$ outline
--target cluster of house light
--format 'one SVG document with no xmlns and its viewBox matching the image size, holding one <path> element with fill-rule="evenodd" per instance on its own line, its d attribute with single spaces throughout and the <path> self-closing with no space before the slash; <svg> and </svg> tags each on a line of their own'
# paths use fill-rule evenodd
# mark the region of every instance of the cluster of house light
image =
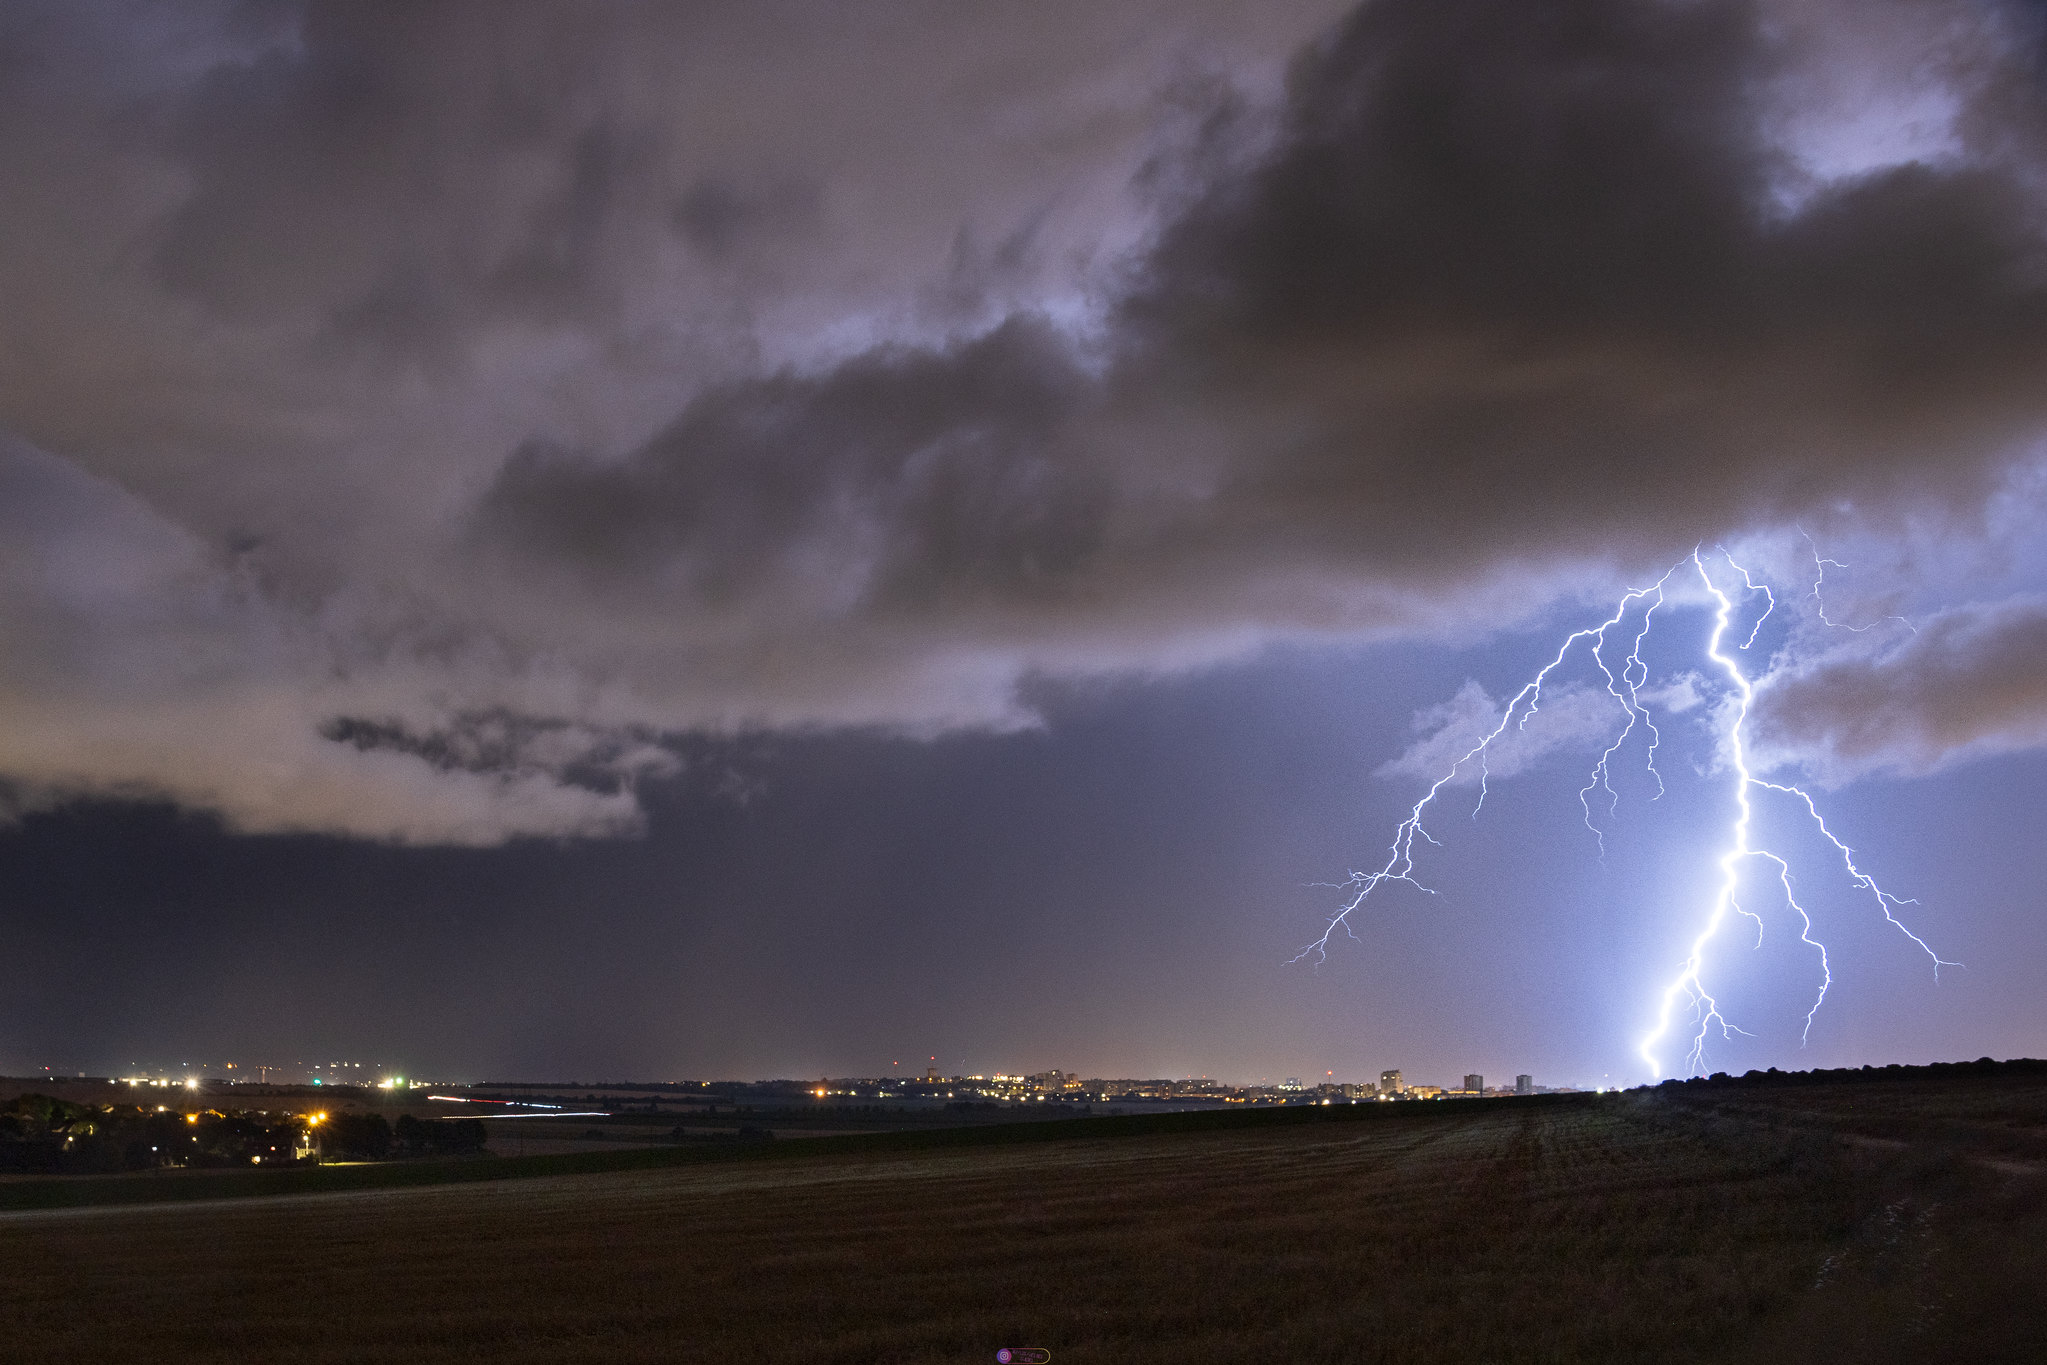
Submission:
<svg viewBox="0 0 2047 1365">
<path fill-rule="evenodd" d="M 1304 1084 L 1291 1076 L 1277 1086 L 1234 1086 L 1206 1078 L 1182 1080 L 1082 1080 L 1076 1073 L 1055 1071 L 1027 1074 L 993 1073 L 943 1077 L 932 1071 L 921 1077 L 826 1080 L 809 1089 L 813 1098 L 975 1098 L 1042 1101 L 1054 1098 L 1112 1101 L 1133 1096 L 1140 1099 L 1207 1099 L 1239 1104 L 1274 1098 L 1289 1103 L 1313 1100 L 1324 1104 L 1344 1100 L 1408 1100 L 1548 1094 L 1552 1087 L 1535 1086 L 1531 1075 L 1517 1075 L 1514 1087 L 1486 1088 L 1482 1074 L 1467 1074 L 1458 1088 L 1408 1083 L 1399 1069 L 1383 1072 L 1378 1082 Z"/>
</svg>

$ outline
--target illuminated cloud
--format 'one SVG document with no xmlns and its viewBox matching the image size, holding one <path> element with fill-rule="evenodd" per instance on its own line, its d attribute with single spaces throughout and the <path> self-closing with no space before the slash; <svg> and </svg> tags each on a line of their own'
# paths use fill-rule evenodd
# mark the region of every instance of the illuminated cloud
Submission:
<svg viewBox="0 0 2047 1365">
<path fill-rule="evenodd" d="M 633 782 L 676 769 L 672 754 L 584 727 L 468 716 L 435 733 L 412 733 L 403 717 L 433 713 L 421 700 L 459 674 L 460 660 L 426 671 L 407 659 L 379 658 L 360 636 L 271 602 L 250 575 L 109 484 L 19 443 L 0 442 L 0 629 L 9 645 L 0 658 L 0 811 L 11 814 L 92 793 L 171 801 L 218 813 L 230 827 L 248 831 L 341 831 L 400 842 L 489 844 L 517 835 L 617 835 L 640 827 Z"/>
<path fill-rule="evenodd" d="M 1877 770 L 1919 774 L 1959 760 L 2047 744 L 2047 599 L 2029 597 L 1958 607 L 1917 623 L 1916 634 L 1896 629 L 1853 636 L 1832 650 L 1771 673 L 1758 695 L 1758 731 L 1771 758 L 1805 766 L 1823 780 L 1838 783 Z"/>
<path fill-rule="evenodd" d="M 1628 720 L 1623 704 L 1604 689 L 1568 684 L 1545 691 L 1533 716 L 1507 727 L 1487 749 L 1483 766 L 1476 758 L 1458 768 L 1448 785 L 1477 786 L 1482 778 L 1504 780 L 1524 772 L 1553 752 L 1603 748 Z M 1417 713 L 1412 722 L 1420 737 L 1400 755 L 1374 771 L 1377 776 L 1433 784 L 1500 727 L 1501 706 L 1477 681 L 1468 681 L 1450 701 Z"/>
<path fill-rule="evenodd" d="M 1675 560 L 1697 542 L 1812 515 L 1876 525 L 1919 507 L 1979 508 L 2047 429 L 2047 244 L 2041 237 L 2038 47 L 2022 9 L 1895 5 L 1849 27 L 1825 4 L 1495 3 L 1037 8 L 999 15 L 909 4 L 820 25 L 813 10 L 438 5 L 15 12 L 1 22 L 0 167 L 35 187 L 0 254 L 0 426 L 19 434 L 8 476 L 55 486 L 6 558 L 0 600 L 20 632 L 0 703 L 19 723 L 0 768 L 24 792 L 143 792 L 225 812 L 237 825 L 463 842 L 633 829 L 635 781 L 674 770 L 668 740 L 687 731 L 873 724 L 910 732 L 1030 724 L 1029 679 L 1183 668 L 1292 640 L 1471 631 Z M 1852 768 L 1868 746 L 1812 702 L 1784 720 Z"/>
</svg>

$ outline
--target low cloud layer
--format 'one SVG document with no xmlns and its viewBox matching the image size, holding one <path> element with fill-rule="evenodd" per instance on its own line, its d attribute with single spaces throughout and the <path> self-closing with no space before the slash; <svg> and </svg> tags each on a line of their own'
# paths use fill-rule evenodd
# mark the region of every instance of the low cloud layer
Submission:
<svg viewBox="0 0 2047 1365">
<path fill-rule="evenodd" d="M 517 725 L 492 716 L 438 720 L 435 694 L 458 672 L 401 654 L 377 659 L 339 596 L 314 613 L 276 603 L 247 571 L 166 523 L 122 491 L 31 448 L 0 441 L 0 723 L 0 815 L 89 794 L 168 800 L 215 812 L 236 828 L 265 831 L 335 831 L 412 842 L 487 844 L 520 834 L 618 835 L 640 827 L 633 782 L 677 768 L 667 751 L 580 727 Z M 352 718 L 358 710 L 383 718 L 373 726 Z"/>
<path fill-rule="evenodd" d="M 1531 714 L 1525 706 L 1517 709 L 1515 723 L 1501 730 L 1501 705 L 1476 681 L 1468 681 L 1450 701 L 1421 711 L 1412 720 L 1419 737 L 1404 752 L 1375 770 L 1378 777 L 1402 779 L 1426 788 L 1441 780 L 1452 786 L 1477 786 L 1483 781 L 1508 779 L 1528 770 L 1555 751 L 1573 752 L 1589 747 L 1596 751 L 1610 743 L 1628 723 L 1629 711 L 1612 693 L 1579 684 L 1548 688 Z M 1466 758 L 1497 730 L 1499 737 L 1478 756 Z"/>
<path fill-rule="evenodd" d="M 1877 770 L 1917 774 L 1963 759 L 2047 744 L 2047 600 L 2030 597 L 1953 609 L 1918 624 L 1915 634 L 1891 629 L 1773 673 L 1759 693 L 1755 727 L 1766 755 L 1804 765 L 1824 780 L 1842 782 Z"/>
<path fill-rule="evenodd" d="M 15 508 L 0 593 L 9 628 L 0 770 L 22 802 L 93 791 L 162 794 L 253 828 L 310 828 L 428 842 L 630 830 L 636 781 L 674 771 L 668 737 L 757 726 L 881 725 L 913 732 L 1029 723 L 1019 690 L 1034 676 L 1184 668 L 1278 640 L 1471 631 L 1722 538 L 1807 517 L 1868 528 L 1932 514 L 1966 525 L 2047 431 L 2041 38 L 2027 11 L 1966 4 L 1859 7 L 1854 25 L 1823 3 L 1298 4 L 981 12 L 908 4 L 822 20 L 814 9 L 308 5 L 274 10 L 18 7 L 4 20 L 0 174 L 33 189 L 0 256 L 0 417 Z M 1849 769 L 1923 766 L 2036 731 L 2013 719 L 1928 718 L 1913 757 L 1880 761 L 1838 698 L 1909 693 L 1912 647 L 1775 684 L 1771 725 Z"/>
</svg>

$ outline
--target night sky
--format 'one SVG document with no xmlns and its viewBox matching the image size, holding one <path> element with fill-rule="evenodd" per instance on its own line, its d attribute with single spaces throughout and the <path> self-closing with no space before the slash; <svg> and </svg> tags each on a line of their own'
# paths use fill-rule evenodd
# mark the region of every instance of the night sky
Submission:
<svg viewBox="0 0 2047 1365">
<path fill-rule="evenodd" d="M 1781 854 L 1832 975 L 1827 989 L 1774 864 L 1751 858 L 1699 971 L 1727 1021 L 1689 1061 L 1690 999 L 1659 1064 L 1677 1072 L 2047 1054 L 2047 114 L 2047 11 L 2025 3 L 1675 0 L 1071 3 L 1014 4 L 8 4 L 0 30 L 0 1071 L 365 1059 L 444 1079 L 794 1076 L 1047 1069 L 1111 1076 L 1496 1078 L 1590 1085 L 1648 1080 L 1640 1044 L 1715 907 L 1741 769 L 1804 790 L 1931 954 L 1893 924 L 1787 793 L 1754 787 L 1754 842 Z M 1442 786 L 1410 882 L 1387 882 L 1309 954 L 1408 813 L 1567 638 L 1663 583 L 1632 669 L 1643 598 L 1597 660 L 1581 645 L 1491 753 L 1483 811 L 1470 765 Z M 1710 653 L 1719 590 L 1751 706 Z M 1642 724 L 1580 796 L 1635 706 Z"/>
</svg>

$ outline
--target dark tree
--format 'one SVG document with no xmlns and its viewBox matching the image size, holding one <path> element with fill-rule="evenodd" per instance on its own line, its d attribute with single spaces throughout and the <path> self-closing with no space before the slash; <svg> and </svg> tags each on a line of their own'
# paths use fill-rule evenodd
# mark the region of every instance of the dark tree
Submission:
<svg viewBox="0 0 2047 1365">
<path fill-rule="evenodd" d="M 393 1134 L 389 1124 L 381 1114 L 334 1114 L 320 1130 L 322 1154 L 325 1159 L 384 1160 L 392 1154 Z"/>
</svg>

